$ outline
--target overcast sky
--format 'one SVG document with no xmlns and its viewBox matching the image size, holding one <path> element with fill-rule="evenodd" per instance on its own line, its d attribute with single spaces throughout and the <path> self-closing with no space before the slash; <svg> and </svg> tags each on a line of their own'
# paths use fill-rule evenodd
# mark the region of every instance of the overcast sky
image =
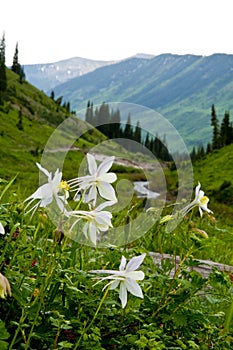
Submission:
<svg viewBox="0 0 233 350">
<path fill-rule="evenodd" d="M 163 53 L 194 54 L 209 55 L 213 53 L 224 53 L 233 54 L 233 0 L 228 0 L 3 0 L 1 4 L 0 38 L 5 31 L 7 65 L 11 65 L 17 41 L 19 46 L 19 60 L 21 64 L 49 63 L 73 57 L 81 57 L 102 60 L 113 60 L 122 59 L 138 53 L 144 53 L 156 55 Z"/>
</svg>

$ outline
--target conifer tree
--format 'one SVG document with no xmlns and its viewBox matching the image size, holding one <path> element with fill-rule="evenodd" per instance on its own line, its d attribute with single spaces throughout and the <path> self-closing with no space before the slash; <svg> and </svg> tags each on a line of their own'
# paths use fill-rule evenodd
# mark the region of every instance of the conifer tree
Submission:
<svg viewBox="0 0 233 350">
<path fill-rule="evenodd" d="M 54 100 L 55 96 L 54 90 L 52 90 L 50 96 L 51 99 Z"/>
<path fill-rule="evenodd" d="M 90 100 L 88 100 L 86 112 L 85 117 L 85 121 L 91 124 L 93 124 L 94 119 L 92 118 L 94 118 L 93 111 L 93 103 L 90 102 Z"/>
<path fill-rule="evenodd" d="M 109 137 L 112 138 L 118 138 L 122 137 L 121 123 L 121 119 L 120 110 L 118 109 L 115 111 L 113 111 L 111 112 L 110 121 L 111 122 L 109 130 Z"/>
<path fill-rule="evenodd" d="M 141 143 L 141 130 L 140 123 L 138 120 L 136 126 L 133 137 L 136 142 Z"/>
<path fill-rule="evenodd" d="M 126 124 L 124 130 L 123 137 L 126 139 L 132 139 L 133 135 L 133 131 L 131 123 L 131 116 L 129 112 Z"/>
<path fill-rule="evenodd" d="M 98 110 L 98 107 L 95 112 L 95 115 L 94 120 L 98 130 L 102 132 L 104 134 L 108 136 L 109 135 L 110 123 L 110 116 L 109 105 L 104 102 L 103 102 Z"/>
<path fill-rule="evenodd" d="M 2 103 L 4 94 L 5 90 L 6 92 L 7 86 L 6 67 L 5 64 L 5 36 L 4 33 L 0 42 L 0 103 Z"/>
<path fill-rule="evenodd" d="M 22 68 L 19 62 L 18 53 L 18 43 L 16 43 L 15 53 L 14 54 L 13 59 L 13 63 L 11 69 L 14 72 L 19 75 L 20 81 L 22 84 L 24 77 L 25 79 L 25 75 L 23 67 Z"/>
<path fill-rule="evenodd" d="M 218 119 L 216 114 L 215 107 L 216 106 L 212 105 L 211 114 L 211 125 L 213 126 L 213 130 L 212 147 L 213 149 L 217 149 L 220 148 L 220 141 L 219 124 Z"/>
<path fill-rule="evenodd" d="M 147 132 L 144 144 L 146 148 L 150 150 L 150 141 L 149 132 Z"/>
<path fill-rule="evenodd" d="M 198 148 L 196 156 L 197 159 L 199 159 L 203 157 L 204 157 L 205 153 L 204 146 L 203 145 L 199 145 Z"/>
<path fill-rule="evenodd" d="M 206 154 L 208 154 L 212 152 L 212 147 L 211 143 L 208 143 L 206 149 Z"/>
<path fill-rule="evenodd" d="M 196 149 L 194 145 L 190 154 L 190 157 L 192 161 L 195 161 L 196 159 Z"/>
<path fill-rule="evenodd" d="M 221 124 L 220 135 L 221 146 L 229 145 L 232 141 L 232 129 L 230 123 L 230 115 L 228 111 L 225 111 L 224 117 Z"/>
</svg>

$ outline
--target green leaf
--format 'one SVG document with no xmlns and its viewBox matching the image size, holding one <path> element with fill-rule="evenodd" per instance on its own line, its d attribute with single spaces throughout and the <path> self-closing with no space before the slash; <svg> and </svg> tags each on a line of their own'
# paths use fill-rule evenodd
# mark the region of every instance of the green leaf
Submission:
<svg viewBox="0 0 233 350">
<path fill-rule="evenodd" d="M 4 322 L 0 320 L 0 339 L 8 339 L 10 335 L 7 331 L 5 327 L 5 323 Z M 1 346 L 0 349 L 2 349 Z"/>
<path fill-rule="evenodd" d="M 58 344 L 60 348 L 61 349 L 65 349 L 63 348 L 70 349 L 75 345 L 71 343 L 70 343 L 67 341 L 63 341 L 59 343 Z"/>
<path fill-rule="evenodd" d="M 3 350 L 7 350 L 8 349 L 8 345 L 9 345 L 7 342 L 3 341 L 0 340 L 0 349 Z"/>
</svg>

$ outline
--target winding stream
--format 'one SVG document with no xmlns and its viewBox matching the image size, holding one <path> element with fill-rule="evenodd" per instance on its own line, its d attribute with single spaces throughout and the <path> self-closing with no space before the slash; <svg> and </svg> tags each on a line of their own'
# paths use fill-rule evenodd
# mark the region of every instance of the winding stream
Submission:
<svg viewBox="0 0 233 350">
<path fill-rule="evenodd" d="M 154 199 L 159 197 L 160 194 L 156 192 L 152 191 L 148 189 L 149 183 L 148 181 L 135 181 L 134 184 L 134 189 L 137 194 L 137 197 L 140 198 Z"/>
</svg>

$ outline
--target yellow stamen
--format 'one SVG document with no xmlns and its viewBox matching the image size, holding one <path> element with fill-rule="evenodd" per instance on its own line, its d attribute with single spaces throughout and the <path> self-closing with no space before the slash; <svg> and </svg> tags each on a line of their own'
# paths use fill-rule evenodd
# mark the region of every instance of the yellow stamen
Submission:
<svg viewBox="0 0 233 350">
<path fill-rule="evenodd" d="M 207 205 L 209 201 L 209 198 L 207 196 L 203 196 L 200 200 L 201 205 Z"/>
<path fill-rule="evenodd" d="M 66 189 L 64 190 L 69 191 L 70 187 L 66 181 L 61 181 L 58 187 L 62 189 Z"/>
</svg>

